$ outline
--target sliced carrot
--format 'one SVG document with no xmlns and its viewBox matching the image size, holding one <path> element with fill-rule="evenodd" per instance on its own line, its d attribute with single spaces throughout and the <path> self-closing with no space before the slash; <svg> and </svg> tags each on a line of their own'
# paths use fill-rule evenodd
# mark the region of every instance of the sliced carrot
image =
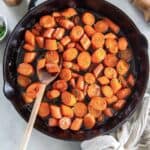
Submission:
<svg viewBox="0 0 150 150">
<path fill-rule="evenodd" d="M 96 84 L 92 84 L 88 86 L 87 91 L 88 96 L 91 98 L 95 96 L 100 96 L 101 92 L 100 91 L 100 86 L 99 86 Z"/>
<path fill-rule="evenodd" d="M 75 47 L 80 51 L 84 51 L 84 48 L 78 43 L 77 42 Z"/>
<path fill-rule="evenodd" d="M 71 69 L 69 68 L 72 68 L 73 64 L 73 63 L 68 61 L 64 61 L 63 63 L 63 67 Z"/>
<path fill-rule="evenodd" d="M 25 42 L 33 46 L 35 46 L 35 37 L 33 33 L 31 31 L 27 30 L 26 29 L 25 36 Z"/>
<path fill-rule="evenodd" d="M 83 28 L 81 26 L 77 25 L 78 26 L 74 26 L 71 31 L 70 34 L 70 38 L 73 40 L 71 41 L 77 42 L 75 41 L 79 41 L 82 36 L 84 32 Z"/>
<path fill-rule="evenodd" d="M 113 108 L 117 111 L 121 110 L 123 108 L 126 103 L 127 102 L 123 99 L 120 99 L 122 100 L 118 100 L 114 105 L 113 103 Z"/>
<path fill-rule="evenodd" d="M 47 64 L 48 63 L 53 63 L 57 64 L 59 61 L 59 55 L 57 51 L 48 51 L 50 52 L 46 52 L 45 56 Z"/>
<path fill-rule="evenodd" d="M 96 121 L 93 115 L 89 114 L 87 114 L 84 118 L 84 124 L 85 128 L 89 129 L 93 128 L 96 122 Z"/>
<path fill-rule="evenodd" d="M 71 61 L 75 59 L 77 57 L 78 53 L 77 49 L 75 48 L 70 48 L 66 50 L 63 54 L 63 59 L 66 61 Z"/>
<path fill-rule="evenodd" d="M 27 93 L 23 93 L 22 96 L 25 103 L 28 104 L 32 103 L 34 100 L 34 98 Z"/>
<path fill-rule="evenodd" d="M 56 29 L 53 34 L 53 38 L 59 40 L 63 38 L 61 37 L 63 37 L 65 33 L 65 29 L 63 28 L 58 28 L 60 27 L 56 28 Z"/>
<path fill-rule="evenodd" d="M 22 87 L 26 87 L 31 83 L 31 79 L 27 77 L 20 75 L 18 75 L 17 79 L 17 83 Z"/>
<path fill-rule="evenodd" d="M 84 88 L 83 93 L 85 97 L 87 94 L 88 84 L 86 82 Z"/>
<path fill-rule="evenodd" d="M 80 90 L 83 90 L 84 88 L 84 84 L 85 84 L 83 76 L 79 76 L 78 80 L 77 81 L 76 87 Z"/>
<path fill-rule="evenodd" d="M 44 38 L 41 36 L 36 36 L 36 38 L 35 39 L 37 44 L 39 48 L 43 48 L 44 46 Z"/>
<path fill-rule="evenodd" d="M 123 60 L 119 60 L 119 62 L 118 62 L 116 67 L 117 71 L 120 75 L 124 75 L 128 72 L 129 68 L 130 67 L 128 63 L 127 63 Z"/>
<path fill-rule="evenodd" d="M 74 78 L 70 79 L 69 85 L 70 84 L 72 88 L 75 88 L 76 85 L 75 80 Z"/>
<path fill-rule="evenodd" d="M 55 30 L 54 28 L 49 28 L 45 30 L 44 29 L 43 36 L 45 38 L 52 38 L 52 36 Z"/>
<path fill-rule="evenodd" d="M 59 51 L 60 53 L 64 51 L 64 46 L 59 42 L 57 42 L 58 49 L 58 53 Z"/>
<path fill-rule="evenodd" d="M 27 43 L 26 42 L 23 46 L 23 50 L 24 49 L 28 51 L 34 51 L 35 47 L 34 46 Z"/>
<path fill-rule="evenodd" d="M 67 68 L 63 68 L 60 73 L 60 75 L 59 75 L 62 80 L 68 81 L 72 78 L 72 74 L 71 70 Z"/>
<path fill-rule="evenodd" d="M 87 113 L 87 107 L 84 103 L 80 102 L 79 102 L 75 104 L 73 108 L 75 116 L 80 117 L 84 117 Z"/>
<path fill-rule="evenodd" d="M 71 42 L 71 40 L 69 36 L 65 36 L 61 39 L 61 43 L 64 47 L 65 46 Z"/>
<path fill-rule="evenodd" d="M 22 75 L 26 76 L 30 76 L 34 74 L 34 70 L 32 66 L 33 65 L 31 65 L 27 63 L 23 63 L 19 64 L 19 66 L 17 68 L 17 72 Z"/>
<path fill-rule="evenodd" d="M 135 85 L 135 79 L 133 75 L 134 74 L 130 74 L 127 79 L 128 84 L 132 87 Z"/>
<path fill-rule="evenodd" d="M 58 119 L 53 118 L 49 118 L 48 123 L 49 128 L 50 127 L 54 127 L 58 126 Z"/>
<path fill-rule="evenodd" d="M 89 25 L 85 25 L 84 28 L 85 31 L 88 36 L 91 37 L 95 32 L 94 28 L 93 27 Z"/>
<path fill-rule="evenodd" d="M 70 48 L 75 48 L 76 44 L 75 42 L 72 42 L 67 45 L 67 49 Z"/>
<path fill-rule="evenodd" d="M 49 106 L 47 102 L 42 102 L 40 105 L 38 113 L 39 116 L 43 118 L 48 116 L 50 114 L 50 110 Z"/>
<path fill-rule="evenodd" d="M 131 93 L 131 89 L 129 88 L 125 88 L 120 90 L 116 93 L 116 95 L 118 98 L 119 99 L 124 99 L 128 97 Z"/>
<path fill-rule="evenodd" d="M 101 21 L 97 21 L 94 25 L 94 27 L 97 33 L 98 32 L 105 33 L 108 29 L 109 27 L 107 23 L 106 24 L 105 20 L 99 20 Z"/>
<path fill-rule="evenodd" d="M 68 85 L 66 81 L 64 80 L 58 80 L 53 83 L 53 88 L 58 90 L 62 92 L 68 89 Z"/>
<path fill-rule="evenodd" d="M 103 36 L 105 36 L 105 39 L 116 39 L 117 37 L 114 33 L 110 32 L 108 33 L 107 33 Z"/>
<path fill-rule="evenodd" d="M 104 59 L 106 55 L 106 51 L 104 49 L 100 48 L 98 49 L 97 50 L 93 52 L 92 57 L 92 62 L 95 63 L 100 63 L 103 59 L 104 61 Z"/>
<path fill-rule="evenodd" d="M 61 96 L 62 101 L 65 105 L 70 106 L 74 106 L 76 104 L 76 100 L 75 96 L 71 93 L 66 91 L 64 91 Z"/>
<path fill-rule="evenodd" d="M 59 107 L 55 105 L 50 105 L 50 109 L 51 115 L 53 118 L 58 119 L 62 118 L 61 110 L 60 107 Z"/>
<path fill-rule="evenodd" d="M 89 105 L 93 107 L 95 109 L 101 111 L 105 110 L 107 106 L 107 102 L 106 102 L 105 98 L 101 97 L 93 97 L 90 102 Z"/>
<path fill-rule="evenodd" d="M 104 115 L 101 113 L 97 119 L 98 122 L 101 123 L 104 121 Z"/>
<path fill-rule="evenodd" d="M 118 92 L 122 87 L 121 83 L 117 78 L 113 78 L 110 82 L 110 84 L 114 94 Z"/>
<path fill-rule="evenodd" d="M 50 28 L 55 26 L 56 24 L 55 20 L 52 16 L 48 15 L 44 15 L 46 16 L 41 17 L 39 23 L 42 27 L 46 28 Z"/>
<path fill-rule="evenodd" d="M 83 101 L 84 99 L 84 95 L 83 91 L 80 90 L 76 88 L 72 90 L 72 94 L 76 97 L 77 101 Z"/>
<path fill-rule="evenodd" d="M 102 76 L 97 79 L 100 84 L 102 85 L 106 85 L 110 83 L 109 79 L 105 76 Z"/>
<path fill-rule="evenodd" d="M 94 68 L 93 73 L 94 74 L 96 78 L 100 75 L 104 68 L 103 64 L 99 64 Z"/>
<path fill-rule="evenodd" d="M 60 14 L 63 16 L 67 18 L 70 18 L 76 15 L 77 15 L 77 11 L 73 8 L 69 8 L 65 10 Z"/>
<path fill-rule="evenodd" d="M 104 115 L 108 117 L 112 117 L 113 115 L 112 109 L 111 108 L 107 108 L 103 111 L 104 113 Z"/>
<path fill-rule="evenodd" d="M 91 105 L 88 105 L 88 112 L 96 118 L 98 118 L 101 113 L 101 111 L 99 110 L 94 109 Z"/>
<path fill-rule="evenodd" d="M 81 127 L 83 122 L 83 119 L 79 118 L 75 118 L 72 122 L 70 129 L 74 131 L 76 131 L 80 130 Z"/>
<path fill-rule="evenodd" d="M 81 39 L 80 42 L 80 43 L 85 50 L 88 50 L 91 44 L 91 42 L 87 35 L 85 34 L 84 34 Z"/>
<path fill-rule="evenodd" d="M 104 96 L 108 97 L 112 97 L 113 95 L 113 91 L 111 87 L 107 85 L 106 85 L 101 88 L 102 90 L 102 94 L 103 92 Z"/>
<path fill-rule="evenodd" d="M 32 63 L 36 56 L 36 53 L 34 52 L 26 52 L 24 55 L 24 63 Z"/>
<path fill-rule="evenodd" d="M 109 67 L 115 67 L 117 64 L 118 60 L 117 56 L 116 56 L 112 54 L 107 54 L 104 59 L 104 64 Z"/>
<path fill-rule="evenodd" d="M 38 60 L 37 65 L 37 69 L 39 70 L 44 68 L 46 64 L 46 59 L 44 58 L 42 58 Z"/>
<path fill-rule="evenodd" d="M 105 40 L 104 42 L 104 35 L 101 33 L 97 33 L 93 34 L 91 42 L 94 49 L 102 48 L 104 44 Z"/>
<path fill-rule="evenodd" d="M 71 119 L 67 117 L 62 117 L 59 121 L 59 126 L 62 130 L 66 130 L 69 129 L 69 128 L 71 124 Z"/>
<path fill-rule="evenodd" d="M 60 68 L 58 64 L 48 63 L 46 63 L 46 69 L 48 72 L 54 74 L 52 73 L 56 73 L 60 72 Z"/>
<path fill-rule="evenodd" d="M 117 73 L 115 69 L 112 67 L 106 67 L 104 71 L 104 75 L 108 78 L 110 79 L 115 78 L 117 77 Z"/>
<path fill-rule="evenodd" d="M 72 72 L 72 76 L 73 78 L 77 78 L 80 77 L 80 74 Z"/>
<path fill-rule="evenodd" d="M 89 84 L 91 84 L 95 83 L 95 76 L 91 73 L 86 73 L 84 76 L 85 81 Z"/>
<path fill-rule="evenodd" d="M 60 17 L 61 15 L 61 13 L 56 11 L 52 13 L 52 17 L 57 18 L 55 17 Z"/>
<path fill-rule="evenodd" d="M 110 105 L 116 102 L 117 100 L 118 102 L 118 100 L 117 96 L 113 95 L 112 97 L 105 97 L 105 101 L 106 100 L 108 105 Z"/>
<path fill-rule="evenodd" d="M 72 29 L 74 26 L 74 24 L 71 20 L 61 17 L 58 19 L 58 24 L 64 28 L 68 30 Z"/>
<path fill-rule="evenodd" d="M 82 70 L 84 70 L 88 69 L 91 63 L 91 57 L 89 53 L 87 52 L 81 52 L 78 57 L 77 60 L 78 64 Z M 83 62 L 83 60 L 84 60 L 84 61 Z"/>
<path fill-rule="evenodd" d="M 35 36 L 40 36 L 40 31 L 34 28 L 32 28 L 31 31 L 34 35 Z"/>
<path fill-rule="evenodd" d="M 48 91 L 47 90 L 46 96 L 47 94 L 47 98 L 52 99 L 58 98 L 60 95 L 60 91 L 56 90 L 57 89 L 53 89 Z"/>
<path fill-rule="evenodd" d="M 80 70 L 80 68 L 78 64 L 73 63 L 71 69 L 74 71 L 79 72 Z"/>
<path fill-rule="evenodd" d="M 121 50 L 122 51 L 127 49 L 128 45 L 128 42 L 126 38 L 124 37 L 120 37 L 118 41 L 118 46 L 120 51 Z"/>
<path fill-rule="evenodd" d="M 95 22 L 95 17 L 92 13 L 86 12 L 85 12 L 82 17 L 82 19 L 83 23 L 87 25 L 91 25 L 92 26 Z"/>
<path fill-rule="evenodd" d="M 58 48 L 56 40 L 48 39 L 46 39 L 45 42 L 45 48 L 48 50 L 57 50 Z"/>
<path fill-rule="evenodd" d="M 61 111 L 63 116 L 71 118 L 74 116 L 74 113 L 71 107 L 65 105 L 61 105 Z"/>
<path fill-rule="evenodd" d="M 122 87 L 125 87 L 123 88 L 128 87 L 128 84 L 125 78 L 124 78 L 121 74 L 118 78 L 122 85 Z"/>
</svg>

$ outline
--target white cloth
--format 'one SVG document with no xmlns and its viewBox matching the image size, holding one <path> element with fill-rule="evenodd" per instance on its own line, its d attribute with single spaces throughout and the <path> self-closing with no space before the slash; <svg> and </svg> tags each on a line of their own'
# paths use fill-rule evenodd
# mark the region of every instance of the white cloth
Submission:
<svg viewBox="0 0 150 150">
<path fill-rule="evenodd" d="M 109 135 L 105 135 L 94 138 L 93 139 L 82 142 L 81 145 L 82 150 L 150 150 L 150 127 L 147 127 L 147 130 L 145 130 L 146 125 L 148 121 L 150 122 L 148 119 L 148 117 L 150 110 L 150 96 L 149 94 L 145 94 L 143 102 L 143 104 L 139 106 L 139 107 L 131 119 L 132 120 L 127 121 L 121 128 L 116 131 L 116 133 Z M 139 141 L 142 135 L 143 134 L 144 138 L 143 136 L 142 141 Z M 144 135 L 143 133 L 144 131 Z"/>
</svg>

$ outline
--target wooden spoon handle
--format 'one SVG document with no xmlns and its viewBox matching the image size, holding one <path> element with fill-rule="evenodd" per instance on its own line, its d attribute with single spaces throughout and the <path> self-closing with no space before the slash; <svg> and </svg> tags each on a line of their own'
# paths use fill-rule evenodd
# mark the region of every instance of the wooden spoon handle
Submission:
<svg viewBox="0 0 150 150">
<path fill-rule="evenodd" d="M 40 105 L 41 102 L 45 91 L 46 85 L 47 84 L 42 84 L 40 89 L 37 95 L 37 97 L 34 104 L 29 120 L 24 134 L 22 142 L 20 148 L 20 150 L 26 150 L 28 143 L 29 140 L 31 135 L 32 131 L 37 115 Z"/>
</svg>

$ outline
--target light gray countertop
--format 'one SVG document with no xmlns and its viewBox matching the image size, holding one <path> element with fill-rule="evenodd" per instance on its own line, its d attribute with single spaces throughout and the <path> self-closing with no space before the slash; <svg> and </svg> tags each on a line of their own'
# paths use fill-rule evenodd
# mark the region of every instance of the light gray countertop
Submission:
<svg viewBox="0 0 150 150">
<path fill-rule="evenodd" d="M 2 67 L 3 62 L 2 64 L 5 42 L 1 43 L 0 44 L 0 84 L 0 122 L 0 150 L 18 150 L 20 142 L 26 126 L 25 122 L 16 111 L 9 101 L 4 97 L 2 89 L 3 84 Z M 78 142 L 68 142 L 55 139 L 44 135 L 34 129 L 31 138 L 29 145 L 28 150 L 50 150 L 48 149 L 55 150 L 79 150 L 80 148 L 80 143 Z M 148 40 L 150 46 L 150 23 L 149 25 L 145 23 L 142 17 L 141 13 L 138 12 L 136 8 L 135 8 L 126 0 L 107 0 L 109 1 L 123 10 L 127 14 L 128 14 L 135 23 L 139 28 L 142 33 L 146 36 Z M 27 10 L 27 4 L 26 0 L 23 0 L 23 3 L 18 7 L 14 8 L 6 7 L 2 0 L 0 0 L 0 15 L 3 15 L 7 17 L 10 31 L 12 30 L 19 20 L 25 13 Z"/>
</svg>

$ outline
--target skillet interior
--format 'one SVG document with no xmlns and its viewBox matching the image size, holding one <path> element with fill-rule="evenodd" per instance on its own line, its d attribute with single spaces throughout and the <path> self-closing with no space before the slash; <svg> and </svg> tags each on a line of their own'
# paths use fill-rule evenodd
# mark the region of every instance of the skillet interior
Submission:
<svg viewBox="0 0 150 150">
<path fill-rule="evenodd" d="M 17 75 L 16 70 L 17 65 L 16 61 L 20 55 L 20 46 L 22 42 L 24 35 L 24 30 L 34 24 L 38 20 L 41 15 L 47 14 L 55 10 L 63 9 L 69 7 L 76 7 L 94 11 L 107 17 L 111 19 L 119 25 L 127 38 L 128 39 L 133 50 L 134 60 L 135 61 L 136 83 L 133 93 L 131 94 L 125 107 L 114 117 L 113 117 L 103 124 L 99 126 L 97 126 L 91 130 L 81 131 L 77 132 L 69 131 L 63 131 L 58 128 L 47 128 L 43 121 L 38 118 L 35 125 L 36 128 L 44 133 L 57 138 L 69 140 L 82 140 L 91 138 L 100 134 L 110 133 L 109 132 L 115 129 L 123 123 L 135 110 L 142 100 L 143 95 L 145 91 L 148 79 L 148 69 L 149 67 L 147 49 L 147 42 L 133 23 L 123 12 L 107 2 L 98 0 L 81 0 L 83 1 L 75 0 L 52 0 L 43 3 L 26 14 L 16 27 L 10 37 L 5 51 L 4 60 L 4 82 L 5 80 L 4 89 L 4 93 L 8 99 L 10 99 L 16 109 L 21 115 L 25 120 L 28 120 L 30 112 L 20 99 L 22 99 L 19 91 L 17 87 L 16 80 Z"/>
</svg>

